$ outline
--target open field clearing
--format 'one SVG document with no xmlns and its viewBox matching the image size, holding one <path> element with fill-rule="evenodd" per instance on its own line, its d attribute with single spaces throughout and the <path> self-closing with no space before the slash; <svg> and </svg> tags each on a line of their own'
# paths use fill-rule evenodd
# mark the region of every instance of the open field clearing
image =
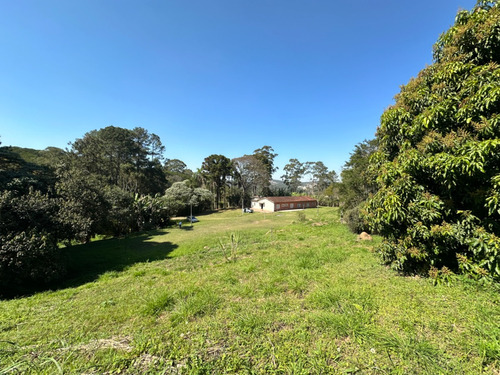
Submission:
<svg viewBox="0 0 500 375">
<path fill-rule="evenodd" d="M 372 248 L 380 241 L 361 242 L 340 223 L 337 209 L 321 208 L 298 212 L 242 214 L 240 209 L 198 216 L 200 223 L 136 235 L 125 238 L 103 240 L 66 249 L 72 277 L 59 289 L 12 300 L 0 301 L 0 374 L 116 374 L 278 373 L 283 374 L 500 374 L 500 295 L 495 287 L 478 285 L 459 277 L 450 285 L 433 286 L 430 280 L 413 277 L 402 277 L 380 264 Z"/>
</svg>

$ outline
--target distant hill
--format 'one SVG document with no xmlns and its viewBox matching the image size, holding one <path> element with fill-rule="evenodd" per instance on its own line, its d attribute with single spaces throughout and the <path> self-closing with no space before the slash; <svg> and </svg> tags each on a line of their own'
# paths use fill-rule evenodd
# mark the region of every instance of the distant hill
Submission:
<svg viewBox="0 0 500 375">
<path fill-rule="evenodd" d="M 26 148 L 15 146 L 7 146 L 2 148 L 6 149 L 22 158 L 26 162 L 38 165 L 50 166 L 55 164 L 64 156 L 66 152 L 62 149 L 55 147 L 48 147 L 43 150 L 38 150 L 30 148 Z"/>
</svg>

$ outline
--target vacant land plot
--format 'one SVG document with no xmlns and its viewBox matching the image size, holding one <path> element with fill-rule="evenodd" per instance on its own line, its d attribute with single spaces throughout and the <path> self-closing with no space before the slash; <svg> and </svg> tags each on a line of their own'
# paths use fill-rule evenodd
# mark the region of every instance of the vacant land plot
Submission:
<svg viewBox="0 0 500 375">
<path fill-rule="evenodd" d="M 200 223 L 116 239 L 104 240 L 66 249 L 72 277 L 60 289 L 13 300 L 0 301 L 0 373 L 66 374 L 163 373 L 287 373 L 432 374 L 443 373 L 500 374 L 500 300 L 498 289 L 458 279 L 451 285 L 434 285 L 427 279 L 400 276 L 380 265 L 372 249 L 374 242 L 360 242 L 340 223 L 337 210 L 323 208 L 300 212 L 241 214 L 241 210 L 220 212 L 199 217 Z"/>
</svg>

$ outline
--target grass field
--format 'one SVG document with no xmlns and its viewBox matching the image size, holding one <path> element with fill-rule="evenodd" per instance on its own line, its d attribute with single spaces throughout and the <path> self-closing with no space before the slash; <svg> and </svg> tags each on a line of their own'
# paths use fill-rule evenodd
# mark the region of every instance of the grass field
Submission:
<svg viewBox="0 0 500 375">
<path fill-rule="evenodd" d="M 47 374 L 197 374 L 208 373 L 343 374 L 500 374 L 500 294 L 498 288 L 483 286 L 458 278 L 450 285 L 434 285 L 427 279 L 400 276 L 380 264 L 372 249 L 378 242 L 360 242 L 340 223 L 337 209 L 322 208 L 299 212 L 241 214 L 241 210 L 220 212 L 199 217 L 199 223 L 121 238 L 104 240 L 66 249 L 71 277 L 59 289 L 12 300 L 0 301 L 0 374 L 18 373 Z"/>
</svg>

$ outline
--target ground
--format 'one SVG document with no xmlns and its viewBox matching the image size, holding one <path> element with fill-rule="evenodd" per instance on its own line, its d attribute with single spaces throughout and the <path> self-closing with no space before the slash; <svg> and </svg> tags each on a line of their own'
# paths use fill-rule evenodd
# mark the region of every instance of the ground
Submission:
<svg viewBox="0 0 500 375">
<path fill-rule="evenodd" d="M 177 227 L 116 239 L 108 239 L 66 249 L 72 277 L 57 289 L 11 300 L 0 301 L 0 373 L 64 374 L 161 373 L 243 373 L 434 374 L 439 373 L 498 374 L 500 370 L 500 295 L 494 286 L 482 286 L 458 276 L 450 285 L 436 285 L 426 278 L 404 277 L 381 265 L 373 250 L 381 240 L 361 242 L 340 223 L 337 209 L 323 208 L 296 212 L 242 214 L 239 209 L 199 216 L 200 222 L 181 229 Z"/>
</svg>

